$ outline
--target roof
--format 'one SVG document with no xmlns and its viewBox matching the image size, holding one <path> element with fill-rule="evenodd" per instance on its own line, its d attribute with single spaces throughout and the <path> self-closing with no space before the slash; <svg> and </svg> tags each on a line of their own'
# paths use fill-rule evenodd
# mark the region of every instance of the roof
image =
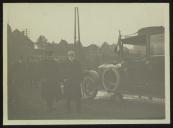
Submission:
<svg viewBox="0 0 173 128">
<path fill-rule="evenodd" d="M 138 35 L 142 35 L 151 34 L 164 33 L 164 27 L 162 26 L 153 26 L 151 27 L 146 27 L 138 30 Z"/>
<path fill-rule="evenodd" d="M 133 36 L 129 36 L 123 39 L 122 40 L 123 43 L 126 44 L 133 44 L 136 45 L 134 44 L 143 45 L 147 42 L 146 36 L 147 34 L 152 35 L 150 34 L 164 33 L 164 27 L 162 26 L 153 26 L 151 27 L 146 27 L 138 30 L 137 35 Z"/>
<path fill-rule="evenodd" d="M 137 36 L 139 35 L 136 36 L 128 37 L 124 39 L 122 39 L 122 42 L 125 44 L 133 44 L 144 45 L 146 42 L 146 36 L 144 35 Z"/>
</svg>

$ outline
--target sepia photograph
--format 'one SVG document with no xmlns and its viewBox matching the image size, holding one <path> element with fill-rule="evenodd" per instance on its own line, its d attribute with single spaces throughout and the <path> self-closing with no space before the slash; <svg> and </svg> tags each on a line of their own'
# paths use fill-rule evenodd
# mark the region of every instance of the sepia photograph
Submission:
<svg viewBox="0 0 173 128">
<path fill-rule="evenodd" d="M 3 125 L 26 125 L 83 124 L 170 124 L 170 119 L 170 46 L 169 35 L 170 37 L 169 22 L 169 3 L 4 3 L 3 6 Z"/>
</svg>

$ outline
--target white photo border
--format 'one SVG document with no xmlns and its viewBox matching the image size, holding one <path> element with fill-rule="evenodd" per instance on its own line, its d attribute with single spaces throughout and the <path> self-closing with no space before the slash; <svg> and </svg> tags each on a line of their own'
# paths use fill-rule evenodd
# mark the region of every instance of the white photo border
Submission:
<svg viewBox="0 0 173 128">
<path fill-rule="evenodd" d="M 165 119 L 161 119 L 153 120 L 155 119 L 146 120 L 142 119 L 134 120 L 130 119 L 130 120 L 111 119 L 107 120 L 92 120 L 94 119 L 88 120 L 82 120 L 84 119 L 78 120 L 8 120 L 7 97 L 8 97 L 7 86 L 7 69 L 7 42 L 7 23 L 8 5 L 11 4 L 21 4 L 21 3 L 3 3 L 3 125 L 71 125 L 76 124 L 74 125 L 87 124 L 170 124 L 170 32 L 169 28 L 170 30 L 169 24 L 170 26 L 169 19 L 169 3 L 141 3 L 144 4 L 159 4 L 165 6 L 165 11 L 164 9 L 165 15 L 165 62 L 165 115 Z M 76 3 L 77 5 L 84 4 L 96 4 L 98 7 L 100 3 Z M 101 3 L 104 4 L 130 4 L 128 3 Z M 73 4 L 71 3 L 57 3 L 58 4 Z M 135 4 L 142 4 L 140 3 L 132 3 Z M 26 4 L 27 3 L 23 3 L 22 4 Z M 31 4 L 33 3 L 29 3 L 27 4 Z M 55 3 L 51 3 L 51 4 L 55 4 Z"/>
</svg>

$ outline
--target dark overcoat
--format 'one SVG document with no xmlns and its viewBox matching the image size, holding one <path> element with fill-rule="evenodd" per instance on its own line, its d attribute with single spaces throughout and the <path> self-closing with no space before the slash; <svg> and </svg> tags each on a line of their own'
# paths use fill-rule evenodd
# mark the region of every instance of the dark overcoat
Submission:
<svg viewBox="0 0 173 128">
<path fill-rule="evenodd" d="M 41 77 L 40 75 L 42 82 L 42 97 L 46 100 L 53 100 L 57 98 L 58 98 L 60 91 L 60 78 L 61 80 L 59 69 L 59 65 L 56 61 L 49 59 L 41 61 L 40 66 L 40 73 Z"/>
<path fill-rule="evenodd" d="M 80 63 L 76 60 L 72 61 L 68 60 L 66 60 L 64 64 L 64 74 L 65 84 L 64 82 L 65 86 L 64 90 L 65 92 L 65 97 L 68 98 L 73 99 L 77 99 L 81 97 L 81 89 L 80 85 L 82 78 L 82 71 Z"/>
</svg>

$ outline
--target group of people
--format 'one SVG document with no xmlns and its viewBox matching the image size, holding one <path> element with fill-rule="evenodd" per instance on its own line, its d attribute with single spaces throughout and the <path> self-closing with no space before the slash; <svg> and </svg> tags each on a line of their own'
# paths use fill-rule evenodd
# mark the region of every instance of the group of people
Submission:
<svg viewBox="0 0 173 128">
<path fill-rule="evenodd" d="M 40 64 L 41 68 L 40 72 L 41 76 L 41 87 L 42 97 L 46 102 L 47 107 L 50 112 L 53 108 L 53 103 L 58 100 L 62 98 L 62 95 L 64 98 L 66 103 L 65 104 L 67 112 L 71 112 L 72 107 L 72 103 L 73 101 L 76 109 L 76 112 L 80 112 L 81 110 L 81 88 L 80 84 L 82 80 L 83 74 L 80 63 L 77 61 L 76 57 L 75 52 L 71 50 L 72 51 L 68 51 L 67 56 L 68 56 L 66 60 L 64 62 L 58 63 L 54 60 L 51 52 L 47 54 L 44 60 L 42 60 Z"/>
</svg>

